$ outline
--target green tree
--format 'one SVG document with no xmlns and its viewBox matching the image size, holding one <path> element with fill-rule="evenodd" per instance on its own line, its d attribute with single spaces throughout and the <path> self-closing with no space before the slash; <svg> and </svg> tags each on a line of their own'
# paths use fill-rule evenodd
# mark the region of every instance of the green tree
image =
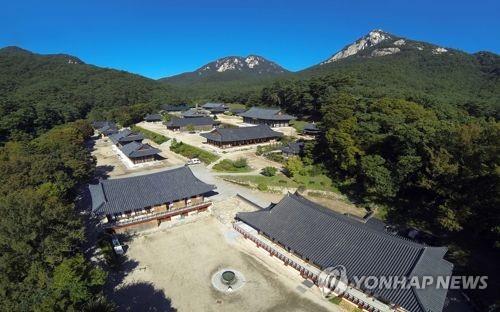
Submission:
<svg viewBox="0 0 500 312">
<path fill-rule="evenodd" d="M 63 261 L 54 269 L 52 284 L 50 288 L 51 294 L 41 305 L 46 308 L 52 307 L 55 310 L 66 311 L 70 310 L 77 311 L 86 303 L 92 300 L 93 294 L 103 286 L 106 280 L 106 273 L 100 269 L 94 267 L 86 262 L 81 254 Z"/>
<path fill-rule="evenodd" d="M 360 173 L 363 184 L 364 190 L 368 198 L 377 200 L 394 197 L 396 191 L 396 187 L 394 183 L 389 170 L 385 167 L 386 161 L 378 155 L 368 155 L 362 157 L 360 162 L 361 168 L 360 167 L 361 172 Z"/>
<path fill-rule="evenodd" d="M 268 166 L 266 167 L 265 167 L 261 170 L 261 174 L 265 176 L 272 177 L 270 176 L 275 176 L 277 172 L 277 168 Z"/>
<path fill-rule="evenodd" d="M 300 173 L 304 171 L 304 165 L 299 157 L 295 156 L 293 156 L 288 158 L 284 167 L 285 171 L 286 172 L 288 176 L 293 177 L 300 174 Z"/>
</svg>

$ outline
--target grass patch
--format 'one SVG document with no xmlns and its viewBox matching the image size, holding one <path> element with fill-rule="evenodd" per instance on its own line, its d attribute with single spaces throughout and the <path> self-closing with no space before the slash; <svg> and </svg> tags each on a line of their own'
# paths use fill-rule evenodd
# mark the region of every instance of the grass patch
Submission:
<svg viewBox="0 0 500 312">
<path fill-rule="evenodd" d="M 156 143 L 157 144 L 161 144 L 168 141 L 170 139 L 169 138 L 165 136 L 149 130 L 143 128 L 138 126 L 132 126 L 131 129 L 132 131 L 141 133 L 146 138 Z"/>
<path fill-rule="evenodd" d="M 217 160 L 219 156 L 203 150 L 194 146 L 182 142 L 178 142 L 174 139 L 171 144 L 170 149 L 172 151 L 188 158 L 198 158 L 207 165 Z"/>
<path fill-rule="evenodd" d="M 213 166 L 213 169 L 217 171 L 228 172 L 247 172 L 251 171 L 251 169 L 248 165 L 247 161 L 245 158 L 241 158 L 234 161 L 233 160 L 225 159 L 221 161 Z"/>
<path fill-rule="evenodd" d="M 341 297 L 338 296 L 334 297 L 328 300 L 332 303 L 337 305 L 340 304 L 341 300 L 342 302 L 342 297 Z"/>
<path fill-rule="evenodd" d="M 237 103 L 230 103 L 232 104 L 228 104 L 230 110 L 231 109 L 246 109 L 246 105 L 245 104 Z"/>
<path fill-rule="evenodd" d="M 281 153 L 267 153 L 262 156 L 272 161 L 277 162 L 285 165 L 286 161 L 284 157 Z"/>
<path fill-rule="evenodd" d="M 304 186 L 307 189 L 327 191 L 339 192 L 334 185 L 332 180 L 327 176 L 323 174 L 315 175 L 316 176 L 296 174 L 293 178 L 294 181 L 300 185 Z"/>
<path fill-rule="evenodd" d="M 306 121 L 296 120 L 292 120 L 290 123 L 290 125 L 296 129 L 298 133 L 302 132 L 306 124 L 308 124 L 308 122 Z"/>
<path fill-rule="evenodd" d="M 230 180 L 235 181 L 240 184 L 247 185 L 260 186 L 258 185 L 269 187 L 297 188 L 298 184 L 292 180 L 282 174 L 278 174 L 274 176 L 253 175 L 237 176 L 226 176 L 224 177 Z"/>
</svg>

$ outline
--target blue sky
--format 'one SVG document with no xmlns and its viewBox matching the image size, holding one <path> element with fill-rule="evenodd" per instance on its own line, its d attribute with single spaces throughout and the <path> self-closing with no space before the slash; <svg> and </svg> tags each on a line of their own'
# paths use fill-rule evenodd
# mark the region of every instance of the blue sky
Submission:
<svg viewBox="0 0 500 312">
<path fill-rule="evenodd" d="M 445 1 L 433 0 L 405 1 L 367 1 L 363 0 L 349 1 L 277 1 L 273 0 L 233 1 L 214 0 L 210 1 L 130 1 L 126 0 L 76 1 L 14 1 L 0 0 L 0 46 L 16 45 L 38 53 L 65 53 L 77 56 L 87 63 L 129 71 L 153 78 L 158 78 L 193 70 L 210 61 L 228 55 L 239 55 L 258 54 L 277 62 L 289 70 L 299 70 L 320 62 L 349 43 L 373 29 L 380 29 L 412 39 L 426 41 L 471 52 L 482 50 L 500 53 L 500 0 L 476 1 Z"/>
</svg>

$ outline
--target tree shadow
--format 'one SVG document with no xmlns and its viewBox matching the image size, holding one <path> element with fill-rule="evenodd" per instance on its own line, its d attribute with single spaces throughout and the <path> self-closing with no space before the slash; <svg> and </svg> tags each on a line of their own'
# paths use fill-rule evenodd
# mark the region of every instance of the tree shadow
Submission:
<svg viewBox="0 0 500 312">
<path fill-rule="evenodd" d="M 114 266 L 108 266 L 105 268 L 108 273 L 107 283 L 104 287 L 104 293 L 108 299 L 114 302 L 118 307 L 117 311 L 177 311 L 172 307 L 170 298 L 166 297 L 162 289 L 156 289 L 152 283 L 148 282 L 140 282 L 124 283 L 125 278 L 134 271 L 139 270 L 146 270 L 148 267 L 140 267 L 138 262 L 122 255 L 118 256 L 119 264 Z M 120 239 L 126 240 L 130 238 L 120 235 Z"/>
<path fill-rule="evenodd" d="M 115 290 L 109 298 L 115 302 L 118 307 L 117 311 L 146 311 L 151 312 L 162 311 L 176 311 L 176 309 L 172 307 L 171 300 L 167 298 L 162 290 L 156 289 L 152 283 L 144 282 L 134 282 L 136 283 L 127 284 Z"/>
<path fill-rule="evenodd" d="M 100 180 L 109 178 L 109 174 L 112 170 L 113 172 L 114 167 L 110 165 L 99 165 L 101 166 L 96 166 L 95 171 L 94 177 L 94 181 L 92 181 L 96 183 Z"/>
</svg>

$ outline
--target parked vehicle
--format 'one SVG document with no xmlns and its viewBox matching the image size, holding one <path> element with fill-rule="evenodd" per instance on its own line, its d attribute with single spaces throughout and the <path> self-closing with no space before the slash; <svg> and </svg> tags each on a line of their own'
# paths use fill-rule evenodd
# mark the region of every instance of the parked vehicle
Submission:
<svg viewBox="0 0 500 312">
<path fill-rule="evenodd" d="M 201 164 L 201 161 L 197 158 L 191 158 L 193 159 L 189 159 L 187 163 L 187 165 L 190 165 Z"/>
<path fill-rule="evenodd" d="M 120 255 L 124 254 L 124 250 L 122 245 L 120 243 L 117 237 L 113 237 L 112 240 L 112 242 L 113 248 L 116 254 Z"/>
</svg>

